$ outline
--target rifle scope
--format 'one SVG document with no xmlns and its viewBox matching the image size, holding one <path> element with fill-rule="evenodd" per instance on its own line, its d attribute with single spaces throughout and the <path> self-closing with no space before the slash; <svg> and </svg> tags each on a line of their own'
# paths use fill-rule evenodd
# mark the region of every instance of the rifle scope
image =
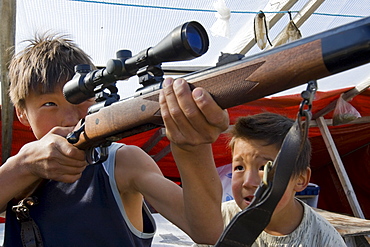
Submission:
<svg viewBox="0 0 370 247">
<path fill-rule="evenodd" d="M 133 57 L 130 50 L 121 50 L 116 53 L 117 59 L 110 59 L 107 63 L 106 67 L 102 69 L 92 71 L 89 65 L 83 64 L 75 66 L 75 74 L 73 78 L 64 85 L 63 92 L 65 97 L 71 104 L 78 104 L 94 96 L 118 80 L 124 80 L 136 74 L 140 69 L 145 67 L 161 65 L 162 62 L 189 60 L 193 59 L 202 55 L 208 50 L 209 42 L 207 33 L 201 24 L 192 20 L 177 27 L 155 46 L 145 49 Z"/>
</svg>

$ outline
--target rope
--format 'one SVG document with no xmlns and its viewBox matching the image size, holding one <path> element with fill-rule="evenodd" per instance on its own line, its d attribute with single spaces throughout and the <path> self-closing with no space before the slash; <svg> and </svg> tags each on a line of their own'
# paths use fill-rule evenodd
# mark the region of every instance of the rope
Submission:
<svg viewBox="0 0 370 247">
<path fill-rule="evenodd" d="M 113 5 L 129 7 L 146 8 L 158 9 L 171 10 L 183 11 L 200 12 L 217 12 L 217 10 L 203 9 L 188 8 L 172 7 L 160 6 L 150 5 L 128 4 L 122 3 L 118 3 L 106 1 L 84 0 L 70 0 L 68 1 L 83 2 L 87 3 L 100 4 Z M 363 18 L 367 16 L 358 15 L 344 14 L 338 14 L 326 13 L 314 12 L 313 15 L 318 15 L 335 17 L 354 18 Z M 242 10 L 235 11 L 231 10 L 231 13 L 238 14 L 257 14 L 261 11 L 240 11 Z M 264 11 L 264 13 L 272 13 L 279 14 L 277 13 L 285 14 L 290 12 L 293 13 L 297 13 L 300 11 Z"/>
</svg>

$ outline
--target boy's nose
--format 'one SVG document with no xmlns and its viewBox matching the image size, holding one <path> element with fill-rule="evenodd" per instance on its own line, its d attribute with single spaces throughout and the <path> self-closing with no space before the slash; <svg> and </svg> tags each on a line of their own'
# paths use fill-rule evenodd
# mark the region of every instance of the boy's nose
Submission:
<svg viewBox="0 0 370 247">
<path fill-rule="evenodd" d="M 260 185 L 261 179 L 258 173 L 259 172 L 251 171 L 246 171 L 244 177 L 243 187 L 250 189 L 254 189 L 258 187 Z"/>
<path fill-rule="evenodd" d="M 63 126 L 67 127 L 70 126 L 75 126 L 79 121 L 81 119 L 86 116 L 86 112 L 83 112 L 77 105 L 73 105 L 71 104 L 68 108 L 67 106 L 63 112 Z"/>
</svg>

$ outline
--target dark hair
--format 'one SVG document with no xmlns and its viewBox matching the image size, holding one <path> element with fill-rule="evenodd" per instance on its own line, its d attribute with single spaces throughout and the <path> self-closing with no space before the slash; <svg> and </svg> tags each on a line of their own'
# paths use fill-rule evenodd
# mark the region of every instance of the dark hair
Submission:
<svg viewBox="0 0 370 247">
<path fill-rule="evenodd" d="M 276 145 L 276 147 L 280 149 L 285 137 L 294 123 L 294 120 L 288 118 L 284 116 L 277 114 L 268 112 L 264 112 L 259 114 L 241 117 L 238 118 L 237 121 L 230 131 L 231 138 L 229 142 L 229 147 L 233 150 L 235 142 L 235 139 L 241 138 L 247 140 L 258 140 L 265 141 L 266 145 Z M 303 149 L 299 157 L 296 165 L 292 173 L 292 176 L 297 176 L 302 173 L 310 166 L 311 154 L 311 145 L 308 139 L 305 142 Z"/>
<path fill-rule="evenodd" d="M 67 81 L 71 79 L 75 73 L 74 69 L 75 65 L 82 64 L 89 64 L 94 68 L 91 58 L 70 39 L 63 35 L 49 34 L 45 33 L 40 35 L 36 34 L 34 39 L 24 41 L 30 43 L 27 47 L 12 58 L 9 67 L 10 88 L 9 93 L 11 100 L 16 107 L 24 108 L 25 99 L 30 91 L 41 94 L 46 93 L 53 92 L 58 86 L 62 87 Z"/>
</svg>

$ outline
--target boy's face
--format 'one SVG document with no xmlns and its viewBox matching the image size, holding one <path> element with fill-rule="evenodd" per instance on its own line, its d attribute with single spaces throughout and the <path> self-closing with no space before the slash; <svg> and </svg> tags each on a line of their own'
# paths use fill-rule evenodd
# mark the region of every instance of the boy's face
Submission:
<svg viewBox="0 0 370 247">
<path fill-rule="evenodd" d="M 25 109 L 17 109 L 17 115 L 22 124 L 31 127 L 33 132 L 37 139 L 40 139 L 54 127 L 58 126 L 67 127 L 75 126 L 81 118 L 85 117 L 88 109 L 94 102 L 93 98 L 78 105 L 74 105 L 68 102 L 64 97 L 61 88 L 57 88 L 55 92 L 46 94 L 42 94 L 30 93 L 25 100 Z"/>
<path fill-rule="evenodd" d="M 242 209 L 246 208 L 251 202 L 254 197 L 254 194 L 262 179 L 264 166 L 269 161 L 273 161 L 277 155 L 279 150 L 275 145 L 270 145 L 266 146 L 264 141 L 256 140 L 248 140 L 237 138 L 234 143 L 232 165 L 232 190 L 234 198 L 238 206 Z"/>
<path fill-rule="evenodd" d="M 260 184 L 262 179 L 264 165 L 269 161 L 273 161 L 276 157 L 279 151 L 278 147 L 275 145 L 265 145 L 265 141 L 255 140 L 245 140 L 237 137 L 234 144 L 232 166 L 232 190 L 234 198 L 237 204 L 241 209 L 245 209 L 253 200 L 255 191 Z M 277 214 L 286 208 L 290 204 L 294 202 L 295 192 L 303 190 L 307 184 L 303 183 L 302 185 L 297 186 L 301 181 L 303 179 L 305 183 L 309 177 L 297 176 L 296 178 L 292 178 L 289 183 L 284 194 L 275 209 L 273 214 Z"/>
</svg>

